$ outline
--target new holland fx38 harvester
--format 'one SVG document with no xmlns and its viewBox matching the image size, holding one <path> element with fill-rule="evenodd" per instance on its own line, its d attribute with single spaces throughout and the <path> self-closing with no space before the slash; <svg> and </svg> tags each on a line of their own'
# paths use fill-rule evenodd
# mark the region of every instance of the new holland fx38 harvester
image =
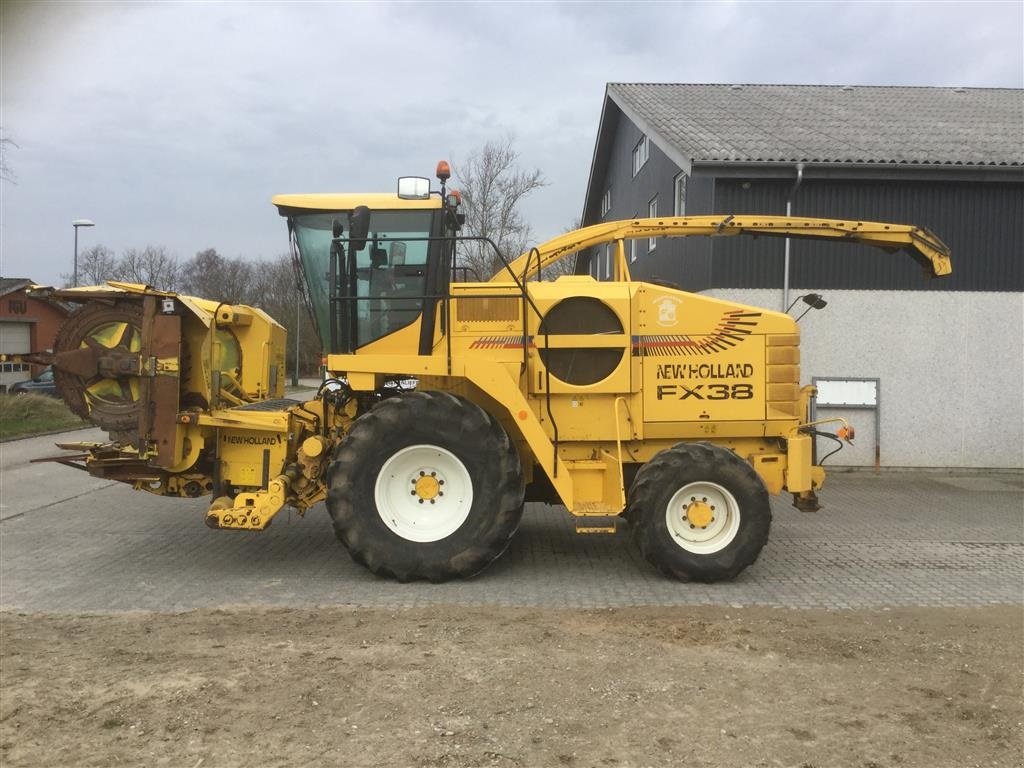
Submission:
<svg viewBox="0 0 1024 768">
<path fill-rule="evenodd" d="M 286 505 L 302 512 L 324 500 L 338 537 L 355 559 L 380 576 L 438 581 L 477 573 L 503 552 L 520 523 L 525 498 L 564 505 L 582 532 L 611 532 L 625 518 L 644 557 L 671 578 L 705 581 L 730 579 L 755 560 L 767 539 L 771 517 L 769 494 L 791 493 L 798 509 L 813 510 L 825 476 L 812 447 L 821 425 L 808 422 L 813 388 L 800 385 L 799 329 L 791 316 L 630 278 L 625 243 L 640 238 L 753 235 L 821 238 L 908 251 L 933 277 L 950 273 L 948 248 L 929 231 L 907 225 L 735 214 L 606 222 L 564 234 L 514 259 L 487 283 L 456 282 L 461 217 L 457 193 L 446 191 L 447 165 L 441 164 L 439 192 L 426 179 L 402 178 L 396 194 L 317 194 L 276 196 L 326 355 L 327 380 L 313 400 L 283 399 L 285 335 L 281 326 L 259 309 L 120 283 L 48 292 L 58 298 L 83 304 L 59 332 L 52 354 L 31 357 L 53 365 L 59 390 L 72 409 L 110 432 L 110 442 L 66 444 L 60 461 L 154 494 L 211 498 L 205 521 L 215 529 L 262 530 Z M 614 256 L 614 279 L 600 282 L 585 274 L 543 279 L 554 261 L 607 244 Z"/>
</svg>

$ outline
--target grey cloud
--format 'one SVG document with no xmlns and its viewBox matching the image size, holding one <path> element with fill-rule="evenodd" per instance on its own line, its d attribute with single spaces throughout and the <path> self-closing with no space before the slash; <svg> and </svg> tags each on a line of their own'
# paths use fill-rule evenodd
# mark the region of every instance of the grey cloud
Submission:
<svg viewBox="0 0 1024 768">
<path fill-rule="evenodd" d="M 536 236 L 544 239 L 563 230 L 581 208 L 606 81 L 776 82 L 1020 86 L 1024 69 L 1020 4 L 856 3 L 411 3 L 109 4 L 5 3 L 0 6 L 4 130 L 22 146 L 10 156 L 19 183 L 0 188 L 2 274 L 53 281 L 70 267 L 73 218 L 86 216 L 98 223 L 82 239 L 117 249 L 162 243 L 183 258 L 209 246 L 227 255 L 270 256 L 286 249 L 285 229 L 268 200 L 276 192 L 391 189 L 398 174 L 430 175 L 437 160 L 450 154 L 455 161 L 488 139 L 512 134 L 524 165 L 541 169 L 550 182 L 525 205 Z"/>
</svg>

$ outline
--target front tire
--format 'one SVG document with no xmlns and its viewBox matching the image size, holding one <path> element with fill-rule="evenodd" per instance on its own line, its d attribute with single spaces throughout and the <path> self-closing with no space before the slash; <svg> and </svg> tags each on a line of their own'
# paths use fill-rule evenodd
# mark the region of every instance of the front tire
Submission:
<svg viewBox="0 0 1024 768">
<path fill-rule="evenodd" d="M 714 582 L 733 578 L 755 561 L 768 539 L 771 520 L 769 497 L 763 482 L 750 465 L 730 451 L 705 443 L 676 445 L 659 453 L 639 470 L 631 488 L 629 512 L 634 540 L 645 558 L 665 575 L 684 581 Z"/>
<path fill-rule="evenodd" d="M 337 536 L 355 560 L 376 574 L 404 582 L 421 579 L 437 582 L 477 574 L 505 551 L 522 517 L 524 489 L 519 455 L 504 429 L 482 409 L 467 400 L 443 392 L 416 392 L 384 400 L 355 422 L 338 449 L 329 472 L 327 505 Z"/>
</svg>

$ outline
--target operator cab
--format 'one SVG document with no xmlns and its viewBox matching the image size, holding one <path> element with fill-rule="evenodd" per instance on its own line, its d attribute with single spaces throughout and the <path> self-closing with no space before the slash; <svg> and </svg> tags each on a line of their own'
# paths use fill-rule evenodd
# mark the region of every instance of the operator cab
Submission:
<svg viewBox="0 0 1024 768">
<path fill-rule="evenodd" d="M 429 352 L 435 314 L 440 298 L 448 293 L 454 244 L 452 237 L 460 224 L 457 193 L 446 194 L 445 182 L 450 175 L 446 162 L 438 165 L 441 192 L 431 192 L 429 179 L 414 177 L 400 178 L 396 194 L 347 194 L 279 195 L 272 198 L 281 215 L 287 218 L 294 262 L 304 281 L 309 306 L 324 348 L 333 354 L 348 354 L 413 323 L 422 315 L 421 353 Z"/>
</svg>

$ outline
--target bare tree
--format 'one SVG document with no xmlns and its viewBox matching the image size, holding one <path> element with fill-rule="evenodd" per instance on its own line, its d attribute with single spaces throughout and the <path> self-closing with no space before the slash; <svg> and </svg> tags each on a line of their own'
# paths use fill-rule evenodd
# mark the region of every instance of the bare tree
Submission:
<svg viewBox="0 0 1024 768">
<path fill-rule="evenodd" d="M 518 154 L 513 147 L 510 139 L 488 142 L 470 154 L 465 161 L 455 164 L 455 183 L 463 198 L 462 210 L 467 217 L 462 235 L 489 238 L 507 258 L 512 259 L 524 251 L 530 239 L 531 229 L 520 213 L 519 206 L 523 199 L 533 191 L 548 184 L 539 170 L 524 171 L 518 165 Z M 476 280 L 487 280 L 501 268 L 501 262 L 489 244 L 482 242 L 465 242 L 460 244 L 457 257 L 458 266 L 467 268 L 470 278 Z"/>
<path fill-rule="evenodd" d="M 2 135 L 2 129 L 0 129 L 0 179 L 12 183 L 16 183 L 16 177 L 9 162 L 9 153 L 12 148 L 16 149 L 20 147 L 8 136 Z"/>
<path fill-rule="evenodd" d="M 173 290 L 178 286 L 180 267 L 175 257 L 162 246 L 147 245 L 144 249 L 125 249 L 117 265 L 117 279 L 130 282 L 147 284 L 160 290 Z"/>
<path fill-rule="evenodd" d="M 269 262 L 262 262 L 255 271 L 252 303 L 262 309 L 284 326 L 288 334 L 286 356 L 286 368 L 291 372 L 295 366 L 296 337 L 299 342 L 299 360 L 298 367 L 300 374 L 310 375 L 317 371 L 323 351 L 303 298 L 303 289 L 300 285 L 290 254 L 284 254 Z"/>
<path fill-rule="evenodd" d="M 256 300 L 256 288 L 257 276 L 252 264 L 241 257 L 229 258 L 222 256 L 213 247 L 199 252 L 181 267 L 180 289 L 184 293 L 231 303 L 253 304 Z"/>
<path fill-rule="evenodd" d="M 82 285 L 98 285 L 110 279 L 119 279 L 119 264 L 114 251 L 101 244 L 87 249 L 78 255 L 78 271 L 79 279 Z"/>
</svg>

